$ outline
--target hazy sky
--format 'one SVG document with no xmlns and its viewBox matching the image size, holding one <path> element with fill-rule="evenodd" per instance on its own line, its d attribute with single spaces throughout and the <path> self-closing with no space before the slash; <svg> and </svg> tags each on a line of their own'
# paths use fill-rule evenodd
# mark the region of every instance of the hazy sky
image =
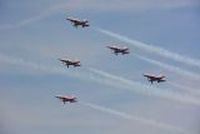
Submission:
<svg viewBox="0 0 200 134">
<path fill-rule="evenodd" d="M 0 38 L 1 42 L 0 47 L 0 133 L 5 134 L 50 134 L 61 133 L 86 134 L 90 133 L 97 134 L 107 133 L 112 134 L 119 134 L 123 133 L 130 134 L 134 133 L 151 134 L 176 134 L 180 133 L 199 134 L 200 116 L 199 117 L 200 107 L 200 56 L 198 43 L 200 42 L 200 3 L 196 0 L 112 0 L 108 1 L 102 0 L 34 0 L 2 0 L 0 3 Z M 91 27 L 83 29 L 77 29 L 64 19 L 69 16 L 78 17 L 82 19 L 88 19 L 90 23 Z M 159 84 L 152 85 L 143 78 L 143 73 L 165 74 L 168 82 Z M 130 47 L 130 55 L 120 56 L 115 56 L 105 46 L 115 44 Z M 70 57 L 74 59 L 81 59 L 82 68 L 65 68 L 57 59 L 63 57 Z M 64 105 L 54 97 L 56 95 L 74 95 L 78 97 L 79 102 L 75 104 L 70 104 Z"/>
</svg>

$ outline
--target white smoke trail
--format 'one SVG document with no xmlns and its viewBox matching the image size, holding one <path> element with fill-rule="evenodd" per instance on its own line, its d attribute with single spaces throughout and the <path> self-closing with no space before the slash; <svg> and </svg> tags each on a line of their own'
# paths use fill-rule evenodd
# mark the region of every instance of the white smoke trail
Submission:
<svg viewBox="0 0 200 134">
<path fill-rule="evenodd" d="M 43 12 L 36 16 L 31 17 L 21 21 L 21 22 L 14 24 L 10 24 L 0 25 L 0 30 L 8 29 L 19 28 L 31 23 L 35 22 L 49 16 L 50 15 L 54 14 L 53 13 L 53 10 L 52 9 L 48 9 L 48 10 Z"/>
<path fill-rule="evenodd" d="M 81 4 L 76 4 L 78 3 L 73 1 L 73 0 L 69 0 L 66 2 L 54 5 L 49 7 L 45 10 L 39 14 L 31 17 L 29 18 L 27 18 L 15 24 L 10 24 L 0 25 L 0 30 L 11 29 L 15 28 L 19 28 L 38 21 L 46 18 L 53 15 L 54 14 L 58 13 L 60 11 L 66 12 L 66 9 L 75 9 L 82 6 Z M 83 2 L 82 0 L 80 1 Z"/>
<path fill-rule="evenodd" d="M 151 52 L 158 55 L 174 60 L 185 64 L 195 66 L 200 68 L 200 60 L 198 59 L 196 59 L 188 57 L 178 54 L 174 52 L 172 52 L 163 48 L 159 47 L 144 43 L 140 42 L 136 40 L 131 39 L 127 37 L 123 36 L 119 34 L 114 33 L 110 31 L 99 28 L 93 28 L 97 31 L 104 34 L 117 39 L 121 41 L 127 42 L 128 43 L 134 46 L 144 50 L 148 52 Z"/>
<path fill-rule="evenodd" d="M 51 69 L 46 66 L 45 66 L 41 64 L 38 64 L 31 62 L 23 60 L 25 59 L 13 57 L 1 54 L 0 55 L 0 61 L 10 63 L 8 64 L 12 64 L 26 67 L 27 69 L 31 68 L 32 69 L 39 70 L 43 72 L 47 72 L 58 73 L 62 73 L 65 71 L 61 71 L 61 70 L 57 68 L 51 67 Z"/>
<path fill-rule="evenodd" d="M 157 127 L 168 130 L 173 131 L 184 134 L 186 134 L 186 131 L 182 130 L 184 129 L 177 128 L 177 127 L 162 123 L 151 119 L 147 119 L 140 117 L 135 116 L 127 114 L 128 113 L 121 112 L 105 107 L 90 103 L 82 102 L 79 103 L 85 106 L 87 106 L 93 109 L 114 115 L 120 117 L 122 117 L 124 119 L 135 121 L 146 124 L 152 126 Z"/>
<path fill-rule="evenodd" d="M 147 120 L 143 118 L 129 115 L 125 113 L 120 112 L 110 109 L 96 105 L 89 103 L 80 103 L 86 106 L 88 106 L 94 109 L 102 111 L 108 113 L 116 115 L 124 118 L 125 119 L 133 120 L 137 121 L 141 121 L 139 122 L 143 123 L 158 127 L 175 131 L 182 133 L 184 133 L 184 131 L 183 130 L 169 125 L 154 121 L 155 120 Z M 11 57 L 0 54 L 0 61 L 9 62 L 11 64 L 13 64 L 23 66 L 30 68 L 37 69 L 35 70 L 46 71 L 52 73 L 66 74 L 66 72 L 67 71 L 63 71 L 57 68 L 50 67 L 36 64 L 32 62 L 28 62 L 23 60 L 24 59 L 18 58 L 11 58 Z M 71 74 L 67 73 L 69 75 L 74 77 L 74 74 Z M 75 75 L 76 77 L 80 77 L 80 75 Z M 88 77 L 91 79 L 93 79 L 93 77 Z M 83 78 L 85 79 L 84 76 Z M 98 79 L 97 81 L 99 81 Z M 102 82 L 101 80 L 100 82 Z"/>
<path fill-rule="evenodd" d="M 168 100 L 172 100 L 180 102 L 186 104 L 191 104 L 200 105 L 200 100 L 194 97 L 192 97 L 186 94 L 176 93 L 165 89 L 165 90 L 158 88 L 148 86 L 138 82 L 132 81 L 122 77 L 116 76 L 106 72 L 92 68 L 89 68 L 89 70 L 95 74 L 96 78 L 97 78 L 97 75 L 102 76 L 102 78 L 107 82 L 105 83 L 110 83 L 108 84 L 115 87 L 118 86 L 120 83 L 121 87 L 119 88 L 121 88 L 136 92 L 137 93 L 151 96 L 151 95 L 168 99 Z M 107 81 L 104 79 L 107 78 Z"/>
<path fill-rule="evenodd" d="M 150 63 L 161 67 L 176 73 L 180 75 L 183 75 L 188 77 L 189 76 L 191 78 L 198 80 L 200 80 L 200 75 L 197 74 L 186 70 L 184 70 L 178 67 L 174 66 L 164 63 L 151 59 L 143 56 L 136 55 L 136 57 L 138 57 L 140 59 Z"/>
<path fill-rule="evenodd" d="M 8 63 L 16 65 L 25 66 L 26 68 L 33 69 L 48 73 L 52 73 L 64 75 L 77 78 L 81 80 L 90 81 L 96 82 L 101 84 L 111 86 L 115 88 L 123 89 L 127 89 L 141 94 L 148 95 L 153 95 L 158 97 L 162 97 L 167 99 L 177 101 L 186 104 L 191 104 L 200 105 L 200 101 L 197 99 L 193 97 L 187 95 L 183 95 L 171 92 L 157 88 L 147 86 L 142 84 L 138 82 L 136 82 L 117 76 L 96 69 L 90 68 L 83 70 L 75 71 L 69 70 L 71 71 L 64 70 L 61 68 L 45 65 L 38 64 L 31 62 L 24 61 L 23 59 L 19 58 L 15 58 L 7 56 L 0 54 L 0 61 L 8 62 Z"/>
<path fill-rule="evenodd" d="M 187 92 L 192 94 L 196 96 L 199 95 L 200 95 L 200 90 L 196 89 L 194 89 L 190 87 L 176 83 L 172 82 L 168 80 L 167 83 L 181 90 L 187 91 Z"/>
<path fill-rule="evenodd" d="M 86 75 L 88 74 L 86 72 L 82 72 L 74 70 L 74 71 L 72 70 L 68 71 L 64 68 L 66 67 L 61 67 L 49 65 L 40 64 L 32 62 L 25 60 L 22 58 L 13 57 L 2 54 L 0 54 L 0 61 L 11 64 L 12 65 L 22 66 L 26 68 L 24 69 L 29 69 L 33 70 L 33 69 L 39 72 L 40 73 L 53 74 L 57 74 L 66 76 L 73 77 L 80 79 L 86 79 L 85 76 Z"/>
</svg>

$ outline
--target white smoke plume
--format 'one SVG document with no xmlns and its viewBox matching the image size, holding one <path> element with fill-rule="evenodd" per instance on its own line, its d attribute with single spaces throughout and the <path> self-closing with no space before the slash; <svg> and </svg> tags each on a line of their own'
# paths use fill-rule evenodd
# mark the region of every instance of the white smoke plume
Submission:
<svg viewBox="0 0 200 134">
<path fill-rule="evenodd" d="M 189 94 L 179 93 L 173 92 L 165 89 L 165 90 L 159 88 L 153 87 L 151 87 L 147 85 L 137 82 L 131 80 L 118 76 L 112 74 L 99 70 L 93 68 L 89 68 L 90 71 L 94 73 L 96 77 L 94 78 L 98 78 L 98 76 L 101 76 L 103 80 L 99 82 L 103 82 L 106 81 L 105 85 L 106 84 L 110 84 L 108 85 L 115 87 L 119 86 L 120 88 L 136 92 L 137 93 L 151 96 L 155 96 L 168 99 L 168 100 L 172 100 L 180 102 L 186 104 L 191 104 L 200 105 L 200 100 L 194 97 L 187 95 Z M 106 79 L 107 77 L 107 81 Z"/>
<path fill-rule="evenodd" d="M 192 78 L 193 79 L 200 80 L 200 75 L 196 74 L 198 73 L 193 73 L 193 72 L 182 69 L 182 68 L 171 65 L 157 61 L 143 56 L 136 55 L 136 57 L 138 57 L 140 59 L 150 63 L 161 67 L 166 69 L 170 71 L 178 74 L 181 75 Z"/>
<path fill-rule="evenodd" d="M 110 108 L 105 107 L 95 104 L 85 102 L 81 102 L 79 103 L 85 106 L 89 107 L 96 110 L 111 114 L 112 115 L 114 115 L 122 118 L 125 119 L 133 121 L 135 121 L 149 125 L 154 127 L 158 127 L 162 129 L 164 129 L 170 131 L 178 132 L 179 133 L 183 134 L 187 133 L 182 129 L 178 128 L 177 127 L 166 124 L 150 119 L 146 119 L 141 117 L 135 116 L 122 112 L 117 111 Z"/>
<path fill-rule="evenodd" d="M 164 90 L 158 88 L 150 87 L 141 83 L 132 81 L 118 76 L 116 76 L 106 72 L 92 68 L 87 68 L 83 70 L 77 71 L 70 71 L 64 70 L 61 68 L 45 65 L 35 63 L 23 60 L 24 59 L 19 58 L 15 58 L 8 56 L 7 56 L 0 54 L 0 61 L 8 62 L 8 63 L 12 64 L 26 67 L 26 68 L 38 70 L 39 72 L 52 73 L 64 75 L 77 78 L 81 80 L 90 81 L 96 82 L 101 84 L 111 86 L 115 88 L 124 89 L 130 90 L 140 94 L 148 95 L 152 96 L 151 95 L 172 100 L 183 103 L 184 104 L 191 104 L 200 105 L 200 101 L 196 98 L 191 96 L 189 96 L 186 94 L 180 94 Z"/>
<path fill-rule="evenodd" d="M 129 38 L 121 35 L 104 29 L 99 28 L 95 28 L 93 29 L 103 34 L 117 39 L 124 42 L 128 43 L 133 46 L 137 47 L 146 51 L 149 52 L 159 55 L 163 57 L 171 59 L 178 62 L 186 64 L 191 66 L 195 66 L 199 68 L 200 68 L 200 60 L 198 59 L 196 59 L 181 55 L 177 53 L 173 52 L 170 51 L 160 47 L 156 46 L 155 46 L 148 44 L 135 40 Z"/>
<path fill-rule="evenodd" d="M 182 84 L 181 86 L 181 84 L 170 81 L 168 81 L 168 85 L 169 84 L 174 87 L 179 88 L 177 89 L 185 91 L 195 96 L 199 96 L 200 94 L 200 90 L 192 88 Z"/>
</svg>

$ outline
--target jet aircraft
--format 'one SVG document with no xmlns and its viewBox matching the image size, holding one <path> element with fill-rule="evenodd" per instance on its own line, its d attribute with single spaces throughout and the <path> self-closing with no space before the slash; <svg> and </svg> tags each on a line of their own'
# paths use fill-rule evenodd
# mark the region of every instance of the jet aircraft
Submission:
<svg viewBox="0 0 200 134">
<path fill-rule="evenodd" d="M 85 19 L 83 20 L 78 19 L 78 18 L 69 17 L 65 19 L 69 21 L 73 24 L 73 26 L 77 28 L 78 26 L 82 26 L 82 28 L 91 26 L 89 25 L 89 21 Z"/>
<path fill-rule="evenodd" d="M 120 52 L 123 56 L 125 54 L 129 54 L 130 52 L 129 53 L 129 48 L 125 46 L 124 47 L 120 47 L 115 45 L 111 46 L 107 46 L 107 48 L 111 49 L 115 55 L 118 55 Z"/>
<path fill-rule="evenodd" d="M 58 96 L 54 96 L 59 99 L 63 102 L 64 105 L 66 102 L 73 103 L 77 102 L 77 97 L 73 96 L 64 96 L 56 95 Z"/>
<path fill-rule="evenodd" d="M 79 60 L 63 59 L 57 59 L 59 60 L 65 65 L 66 65 L 68 69 L 70 65 L 76 67 L 80 67 L 81 65 Z"/>
<path fill-rule="evenodd" d="M 143 76 L 147 78 L 149 82 L 151 82 L 152 85 L 154 81 L 155 82 L 156 80 L 157 83 L 164 82 L 167 80 L 165 78 L 167 77 L 163 75 L 156 75 L 148 74 L 144 74 L 145 75 Z"/>
</svg>

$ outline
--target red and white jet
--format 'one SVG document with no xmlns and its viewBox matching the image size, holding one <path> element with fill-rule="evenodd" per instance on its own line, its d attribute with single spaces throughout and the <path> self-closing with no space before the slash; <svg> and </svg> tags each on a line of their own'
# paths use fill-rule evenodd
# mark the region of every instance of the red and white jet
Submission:
<svg viewBox="0 0 200 134">
<path fill-rule="evenodd" d="M 73 96 L 64 96 L 56 95 L 58 96 L 54 96 L 59 99 L 63 102 L 64 105 L 66 102 L 73 103 L 77 102 L 77 97 Z"/>
<path fill-rule="evenodd" d="M 67 17 L 66 20 L 70 21 L 73 25 L 73 26 L 77 28 L 78 26 L 82 26 L 82 28 L 91 26 L 89 25 L 89 21 L 85 19 L 83 20 L 79 20 L 81 19 L 71 17 Z"/>
<path fill-rule="evenodd" d="M 147 78 L 149 82 L 151 82 L 152 85 L 155 80 L 157 83 L 164 82 L 167 80 L 165 78 L 167 77 L 163 75 L 157 75 L 147 74 L 143 74 L 145 75 L 143 76 Z"/>
<path fill-rule="evenodd" d="M 123 56 L 125 54 L 129 54 L 130 52 L 129 53 L 129 48 L 125 46 L 121 47 L 114 45 L 112 46 L 108 46 L 106 47 L 110 49 L 115 53 L 113 54 L 118 55 L 120 52 Z"/>
<path fill-rule="evenodd" d="M 57 59 L 59 60 L 65 65 L 66 65 L 68 69 L 70 65 L 76 67 L 80 67 L 81 65 L 79 60 L 63 59 Z"/>
</svg>

